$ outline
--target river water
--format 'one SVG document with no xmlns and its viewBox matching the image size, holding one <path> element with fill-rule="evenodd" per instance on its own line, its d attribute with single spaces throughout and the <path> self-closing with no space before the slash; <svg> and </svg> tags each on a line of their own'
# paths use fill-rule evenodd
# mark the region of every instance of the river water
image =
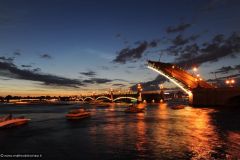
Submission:
<svg viewBox="0 0 240 160">
<path fill-rule="evenodd" d="M 4 129 L 0 129 L 0 155 L 21 154 L 38 154 L 42 156 L 40 159 L 56 159 L 60 160 L 87 159 L 96 159 L 100 160 L 115 159 L 164 159 L 194 159 L 240 159 L 240 108 L 217 109 L 209 108 L 195 108 L 189 107 L 179 110 L 174 110 L 166 104 L 147 104 L 147 109 L 145 113 L 131 114 L 123 112 L 127 106 L 114 104 L 110 107 L 105 108 L 86 104 L 81 106 L 91 111 L 92 117 L 72 122 L 65 119 L 65 114 L 71 109 L 79 107 L 79 105 L 42 105 L 25 105 L 20 106 L 10 105 L 0 105 L 0 115 L 11 113 L 15 116 L 25 116 L 32 119 L 28 124 L 14 128 Z M 37 158 L 23 158 L 26 159 L 39 159 Z"/>
</svg>

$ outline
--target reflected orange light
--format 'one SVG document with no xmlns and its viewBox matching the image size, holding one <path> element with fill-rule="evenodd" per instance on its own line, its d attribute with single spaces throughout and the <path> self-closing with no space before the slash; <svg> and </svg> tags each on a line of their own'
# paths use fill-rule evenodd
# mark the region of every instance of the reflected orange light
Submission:
<svg viewBox="0 0 240 160">
<path fill-rule="evenodd" d="M 138 134 L 137 138 L 138 136 L 136 143 L 136 147 L 137 151 L 141 153 L 146 151 L 145 147 L 144 147 L 147 142 L 146 135 L 146 125 L 144 121 L 140 120 L 137 123 L 137 136 Z M 142 115 L 144 114 L 137 114 L 138 118 L 140 116 L 141 119 L 142 117 Z"/>
</svg>

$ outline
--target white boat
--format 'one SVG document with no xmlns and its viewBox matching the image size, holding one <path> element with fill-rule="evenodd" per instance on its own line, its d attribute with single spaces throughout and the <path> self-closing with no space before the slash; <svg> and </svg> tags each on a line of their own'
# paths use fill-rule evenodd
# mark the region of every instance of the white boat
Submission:
<svg viewBox="0 0 240 160">
<path fill-rule="evenodd" d="M 27 123 L 29 123 L 27 122 L 31 120 L 23 117 L 20 117 L 12 118 L 11 115 L 10 115 L 0 118 L 0 128 L 5 128 L 17 126 L 22 125 Z"/>
</svg>

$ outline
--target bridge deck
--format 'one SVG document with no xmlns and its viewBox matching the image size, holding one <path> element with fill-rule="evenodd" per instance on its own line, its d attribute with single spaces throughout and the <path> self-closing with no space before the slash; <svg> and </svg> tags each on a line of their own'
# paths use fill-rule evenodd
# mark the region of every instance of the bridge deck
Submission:
<svg viewBox="0 0 240 160">
<path fill-rule="evenodd" d="M 198 78 L 197 77 L 192 75 L 179 67 L 173 64 L 169 63 L 165 63 L 153 61 L 148 61 L 148 65 L 168 75 L 168 76 L 173 78 L 184 85 L 187 88 L 191 89 L 191 90 L 199 86 L 199 87 L 206 88 L 213 88 L 215 87 L 203 80 L 198 80 Z"/>
</svg>

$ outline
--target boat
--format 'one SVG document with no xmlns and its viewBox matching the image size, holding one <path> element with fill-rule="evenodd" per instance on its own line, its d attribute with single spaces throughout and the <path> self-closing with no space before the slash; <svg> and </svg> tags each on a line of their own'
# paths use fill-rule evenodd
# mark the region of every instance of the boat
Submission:
<svg viewBox="0 0 240 160">
<path fill-rule="evenodd" d="M 111 106 L 108 104 L 99 104 L 95 106 L 101 108 L 107 108 Z"/>
<path fill-rule="evenodd" d="M 184 109 L 185 107 L 185 105 L 177 105 L 170 108 L 177 110 L 180 109 Z"/>
<path fill-rule="evenodd" d="M 70 120 L 81 119 L 86 118 L 91 116 L 90 112 L 88 112 L 83 109 L 75 109 L 70 111 L 68 112 L 70 113 L 66 114 L 66 118 Z"/>
<path fill-rule="evenodd" d="M 145 108 L 139 108 L 134 105 L 132 105 L 128 106 L 128 108 L 124 111 L 127 113 L 144 113 L 145 112 Z"/>
<path fill-rule="evenodd" d="M 19 117 L 13 118 L 11 114 L 4 117 L 1 117 L 0 120 L 0 128 L 6 128 L 22 125 L 27 123 L 29 123 L 27 122 L 31 120 L 24 117 Z"/>
</svg>

